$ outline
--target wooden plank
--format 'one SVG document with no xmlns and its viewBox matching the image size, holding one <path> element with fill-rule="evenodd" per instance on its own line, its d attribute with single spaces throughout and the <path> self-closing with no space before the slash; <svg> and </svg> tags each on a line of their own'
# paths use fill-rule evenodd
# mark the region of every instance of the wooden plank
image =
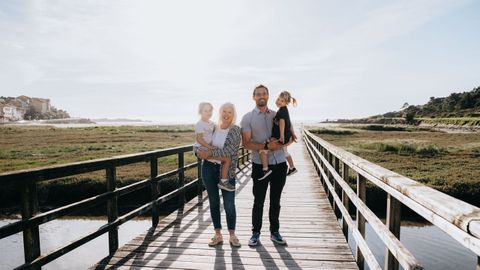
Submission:
<svg viewBox="0 0 480 270">
<path fill-rule="evenodd" d="M 337 194 L 334 194 L 333 199 L 339 202 L 339 210 L 342 212 L 344 219 L 352 230 L 352 235 L 356 242 L 356 246 L 362 253 L 365 260 L 370 268 L 376 270 L 380 270 L 381 268 L 367 244 L 363 236 L 360 232 L 347 211 L 345 207 L 340 203 L 341 201 Z M 345 191 L 351 194 L 354 194 L 350 187 L 343 187 Z M 333 185 L 330 183 L 326 183 L 329 190 L 333 190 Z M 320 167 L 318 160 L 313 160 L 316 166 Z M 312 146 L 307 143 L 308 149 L 313 152 Z M 320 170 L 321 174 L 326 175 L 326 173 L 323 169 Z M 343 180 L 339 179 L 341 185 L 345 184 Z M 350 195 L 355 199 L 361 201 L 354 195 Z M 331 169 L 331 166 L 328 167 Z"/>
<path fill-rule="evenodd" d="M 209 248 L 207 244 L 214 232 L 210 216 L 208 200 L 187 209 L 189 202 L 183 210 L 179 210 L 160 220 L 155 229 L 133 239 L 111 256 L 106 258 L 96 265 L 97 269 L 138 269 L 142 268 L 161 269 L 261 269 L 269 268 L 284 269 L 358 269 L 352 254 L 320 183 L 302 144 L 293 144 L 289 149 L 294 157 L 298 173 L 288 177 L 281 200 L 280 231 L 289 244 L 285 246 L 278 245 L 269 240 L 268 223 L 269 193 L 266 198 L 263 227 L 259 246 L 251 248 L 246 245 L 251 234 L 251 209 L 253 205 L 252 182 L 249 171 L 242 171 L 239 176 L 236 194 L 237 216 L 236 233 L 243 247 L 237 248 L 228 245 L 228 234 L 224 228 L 224 245 Z M 222 207 L 222 222 L 225 223 L 225 215 Z"/>
<path fill-rule="evenodd" d="M 184 168 L 184 154 L 185 153 L 182 152 L 178 153 L 178 167 L 179 171 L 178 178 L 178 188 L 180 188 L 184 187 L 185 183 L 185 176 L 183 166 Z M 179 207 L 181 207 L 186 203 L 185 190 L 182 190 L 179 195 Z"/>
<path fill-rule="evenodd" d="M 308 255 L 332 254 L 350 255 L 350 261 L 352 255 L 346 244 L 334 244 L 330 243 L 321 245 L 301 246 L 296 246 L 290 245 L 281 249 L 279 246 L 268 242 L 263 243 L 263 248 L 258 250 L 254 249 L 238 249 L 229 245 L 225 245 L 214 247 L 213 248 L 197 242 L 189 244 L 187 249 L 180 245 L 175 246 L 165 245 L 168 243 L 151 243 L 137 243 L 140 245 L 135 245 L 131 243 L 126 244 L 115 253 L 122 252 L 145 253 L 174 252 L 181 252 L 185 254 L 207 253 L 214 252 L 218 249 L 221 249 L 227 251 L 232 251 L 236 250 L 241 253 L 255 253 L 286 254 L 292 254 L 310 256 Z"/>
<path fill-rule="evenodd" d="M 342 188 L 342 201 L 343 205 L 345 208 L 347 213 L 349 213 L 349 199 L 345 191 Z M 347 164 L 343 163 L 342 174 L 342 179 L 343 177 L 344 181 L 348 181 L 349 173 L 349 169 Z M 348 240 L 348 225 L 346 221 L 344 216 L 342 216 L 342 230 L 344 234 L 344 235 Z"/>
<path fill-rule="evenodd" d="M 342 178 L 335 171 L 333 175 L 346 193 L 352 202 L 356 207 L 363 215 L 384 243 L 399 261 L 402 266 L 406 269 L 422 269 L 418 261 L 413 256 L 405 247 L 386 227 L 383 223 L 366 205 Z M 327 166 L 327 169 L 333 171 L 333 166 Z"/>
<path fill-rule="evenodd" d="M 37 187 L 35 182 L 31 181 L 21 186 L 21 208 L 22 220 L 28 219 L 35 215 L 38 211 L 38 202 Z M 28 263 L 33 261 L 40 256 L 40 247 L 39 226 L 33 226 L 23 231 L 24 254 L 25 262 Z M 40 269 L 40 267 L 35 267 L 34 269 Z"/>
<path fill-rule="evenodd" d="M 157 199 L 161 193 L 160 186 L 159 182 L 155 181 L 151 181 L 150 184 L 151 200 L 153 201 Z M 155 156 L 150 159 L 150 177 L 151 179 L 155 179 L 157 177 L 158 173 L 158 160 Z M 156 204 L 152 206 L 151 214 L 152 218 L 152 227 L 156 227 L 159 221 L 158 207 Z"/>
<path fill-rule="evenodd" d="M 283 257 L 279 258 L 274 258 L 268 254 L 261 257 L 260 256 L 253 258 L 234 256 L 228 256 L 226 253 L 218 252 L 213 256 L 194 256 L 196 255 L 181 256 L 181 254 L 154 254 L 154 256 L 149 256 L 145 259 L 141 258 L 144 256 L 109 257 L 108 262 L 109 265 L 115 265 L 117 264 L 125 266 L 131 265 L 138 266 L 148 266 L 152 267 L 165 266 L 184 266 L 188 269 L 197 269 L 199 265 L 209 265 L 211 270 L 212 268 L 216 269 L 215 264 L 219 259 L 226 262 L 229 262 L 233 265 L 253 266 L 263 266 L 267 268 L 282 267 L 291 267 L 296 268 L 311 267 L 309 268 L 318 267 L 319 270 L 323 267 L 344 267 L 344 269 L 356 269 L 355 264 L 350 261 L 320 260 L 296 260 Z"/>
<path fill-rule="evenodd" d="M 17 268 L 22 268 L 36 269 L 107 232 L 109 236 L 109 251 L 112 255 L 118 248 L 118 226 L 134 217 L 145 213 L 151 209 L 180 193 L 184 194 L 185 190 L 197 182 L 197 180 L 192 181 L 185 185 L 181 182 L 184 177 L 184 171 L 197 166 L 197 163 L 192 163 L 185 166 L 183 155 L 185 151 L 190 151 L 191 146 L 184 146 L 175 148 L 115 157 L 114 158 L 74 163 L 44 168 L 0 174 L 0 182 L 5 183 L 16 180 L 18 178 L 23 180 L 18 180 L 19 184 L 27 186 L 22 191 L 22 208 L 23 220 L 0 227 L 0 239 L 20 231 L 24 230 L 25 263 Z M 36 182 L 61 177 L 61 175 L 74 175 L 88 171 L 99 170 L 106 167 L 106 178 L 107 192 L 48 212 L 37 215 L 38 205 L 36 191 Z M 42 224 L 77 210 L 86 208 L 103 202 L 107 200 L 107 214 L 109 223 L 101 227 L 96 231 L 78 239 L 63 247 L 58 248 L 40 257 L 40 246 L 38 225 Z M 116 187 L 116 166 L 134 163 L 150 158 L 170 155 L 179 154 L 179 169 L 157 176 L 157 166 L 152 166 L 151 171 L 152 177 L 118 189 Z M 118 218 L 117 197 L 143 188 L 172 174 L 178 172 L 182 187 L 136 209 Z M 152 223 L 155 224 L 155 218 Z"/>
<path fill-rule="evenodd" d="M 408 207 L 418 213 L 425 212 L 423 208 L 430 210 L 431 214 L 421 215 L 432 223 L 432 220 L 439 220 L 431 216 L 441 217 L 465 232 L 469 233 L 471 236 L 462 240 L 459 238 L 453 237 L 479 256 L 478 248 L 480 244 L 480 240 L 478 237 L 480 235 L 480 227 L 469 231 L 469 224 L 476 221 L 480 221 L 480 208 L 474 206 L 446 194 L 424 185 L 418 182 L 370 162 L 331 144 L 307 131 L 305 131 L 307 137 L 308 136 L 338 157 L 356 171 L 361 173 L 370 180 L 403 203 L 406 197 L 414 202 Z M 444 231 L 450 235 L 459 234 L 452 230 Z M 390 189 L 384 189 L 385 186 L 395 189 L 397 193 L 390 192 Z M 376 184 L 381 181 L 384 185 Z"/>
<path fill-rule="evenodd" d="M 401 203 L 389 194 L 387 196 L 387 210 L 386 225 L 388 228 L 397 239 L 400 239 L 401 215 Z M 385 264 L 384 269 L 393 270 L 399 270 L 399 264 L 390 250 L 386 247 L 385 256 Z"/>
<path fill-rule="evenodd" d="M 364 203 L 366 204 L 366 180 L 362 175 L 358 174 L 357 177 L 357 195 L 360 200 Z M 365 219 L 361 212 L 359 208 L 357 206 L 356 217 L 356 222 L 357 228 L 363 238 L 365 239 Z M 358 265 L 361 270 L 364 269 L 364 257 L 357 244 L 356 253 L 356 260 Z"/>
<path fill-rule="evenodd" d="M 201 159 L 197 158 L 197 176 L 198 180 L 197 185 L 197 198 L 199 203 L 202 199 L 203 189 L 203 183 L 201 169 L 202 171 L 202 166 Z"/>
<path fill-rule="evenodd" d="M 0 173 L 0 183 L 4 184 L 12 182 L 19 183 L 34 181 L 43 181 L 70 176 L 89 172 L 107 169 L 108 167 L 115 166 L 121 166 L 148 160 L 152 157 L 163 157 L 179 153 L 192 151 L 192 145 L 186 145 L 188 146 L 183 146 L 145 152 L 112 157 L 66 164 L 16 171 L 4 173 Z"/>
<path fill-rule="evenodd" d="M 111 198 L 116 194 L 119 197 L 141 189 L 147 187 L 150 183 L 150 179 L 146 179 L 120 188 L 118 188 L 114 191 L 109 191 L 99 195 L 55 209 L 42 213 L 40 213 L 30 218 L 11 223 L 0 228 L 0 239 L 32 227 L 40 225 L 63 216 L 82 210 L 86 209 L 105 202 Z M 176 169 L 157 176 L 154 180 L 159 181 L 168 177 L 178 174 L 178 170 Z"/>
<path fill-rule="evenodd" d="M 214 258 L 220 249 L 196 249 L 174 248 L 168 248 L 159 252 L 155 250 L 150 251 L 142 250 L 135 251 L 134 253 L 138 254 L 138 257 L 145 257 L 151 259 L 162 260 L 167 258 L 172 255 L 177 256 L 177 260 L 179 261 L 183 260 L 190 261 L 192 256 L 194 256 L 208 260 L 209 259 L 204 257 L 212 257 Z M 334 261 L 341 262 L 339 261 L 351 262 L 351 253 L 335 253 L 315 253 L 295 254 L 295 259 L 305 261 Z M 262 257 L 267 255 L 273 259 L 281 259 L 287 256 L 287 252 L 280 253 L 270 252 L 259 252 L 239 249 L 237 252 L 225 252 L 224 258 L 238 257 L 252 259 L 261 259 Z M 120 258 L 130 257 L 133 251 L 123 251 L 123 250 L 115 253 L 113 257 Z"/>
<path fill-rule="evenodd" d="M 118 213 L 117 196 L 114 196 L 107 201 L 107 212 L 108 222 L 110 223 L 114 221 L 118 218 Z M 115 226 L 109 229 L 108 235 L 109 239 L 109 253 L 112 254 L 118 249 L 118 227 Z M 107 191 L 114 191 L 116 188 L 116 168 L 117 167 L 113 166 L 106 169 L 106 178 Z"/>
</svg>

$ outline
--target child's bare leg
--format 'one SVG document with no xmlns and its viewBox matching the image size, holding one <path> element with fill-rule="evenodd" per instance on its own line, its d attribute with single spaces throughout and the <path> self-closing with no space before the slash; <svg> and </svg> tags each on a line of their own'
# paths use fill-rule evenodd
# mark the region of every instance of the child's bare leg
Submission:
<svg viewBox="0 0 480 270">
<path fill-rule="evenodd" d="M 262 165 L 262 167 L 263 171 L 267 171 L 268 169 L 268 153 L 264 151 L 260 151 L 260 157 Z"/>
<path fill-rule="evenodd" d="M 218 157 L 220 158 L 216 158 L 216 159 L 221 161 L 220 178 L 221 178 L 218 187 L 221 189 L 229 191 L 234 191 L 235 189 L 235 185 L 229 183 L 229 170 L 232 162 L 230 157 Z"/>
<path fill-rule="evenodd" d="M 291 169 L 295 168 L 292 157 L 288 151 L 288 146 L 293 143 L 293 139 L 291 138 L 288 143 L 283 146 L 283 148 L 285 155 L 287 161 L 290 169 Z"/>
<path fill-rule="evenodd" d="M 295 167 L 293 161 L 292 157 L 291 156 L 287 156 L 286 159 L 289 165 L 289 168 L 293 168 Z"/>
<path fill-rule="evenodd" d="M 228 181 L 229 177 L 229 170 L 231 163 L 231 158 L 227 157 L 222 157 L 219 159 L 222 163 L 221 170 L 221 180 L 224 181 L 224 180 Z"/>
<path fill-rule="evenodd" d="M 257 180 L 262 180 L 269 176 L 272 172 L 269 168 L 268 165 L 268 151 L 267 151 L 261 150 L 263 151 L 259 151 L 260 157 L 262 163 L 262 167 L 263 175 Z"/>
</svg>

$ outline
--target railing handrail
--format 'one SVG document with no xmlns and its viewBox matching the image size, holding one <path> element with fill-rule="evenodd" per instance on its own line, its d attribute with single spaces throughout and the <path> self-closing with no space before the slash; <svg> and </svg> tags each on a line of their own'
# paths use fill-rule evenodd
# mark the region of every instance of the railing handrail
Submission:
<svg viewBox="0 0 480 270">
<path fill-rule="evenodd" d="M 314 162 L 318 162 L 321 167 L 319 171 L 325 170 L 323 177 L 330 178 L 335 182 L 326 184 L 336 191 L 337 184 L 345 188 L 349 186 L 344 180 L 345 176 L 340 176 L 333 166 L 332 159 L 338 159 L 334 162 L 342 162 L 347 169 L 351 168 L 361 177 L 369 180 L 374 184 L 384 190 L 392 200 L 397 200 L 405 205 L 434 225 L 438 227 L 474 253 L 480 256 L 480 208 L 474 206 L 410 179 L 359 157 L 328 142 L 311 133 L 310 131 L 303 129 L 302 133 L 309 148 L 315 146 L 314 148 L 319 156 L 317 161 L 317 157 L 313 156 Z M 385 244 L 386 237 L 391 237 L 378 232 L 372 223 L 372 227 Z M 343 200 L 336 196 L 341 205 Z M 356 198 L 357 202 L 362 203 L 357 196 Z M 329 160 L 328 155 L 332 155 Z M 340 205 L 340 210 L 344 206 Z M 361 211 L 361 215 L 365 214 Z"/>
<path fill-rule="evenodd" d="M 23 269 L 27 268 L 38 269 L 42 266 L 84 244 L 108 232 L 109 236 L 109 250 L 111 255 L 118 247 L 118 226 L 137 216 L 144 214 L 152 210 L 152 228 L 158 224 L 158 212 L 157 207 L 162 203 L 175 197 L 180 196 L 179 204 L 185 204 L 185 190 L 190 187 L 196 185 L 199 199 L 201 202 L 203 193 L 199 161 L 184 165 L 184 154 L 192 150 L 192 145 L 177 147 L 94 160 L 26 170 L 17 171 L 0 174 L 0 184 L 13 183 L 21 187 L 22 197 L 22 220 L 17 221 L 0 227 L 0 239 L 7 237 L 23 230 L 25 263 L 15 269 Z M 37 182 L 99 170 L 106 170 L 107 186 L 107 191 L 101 194 L 54 209 L 47 212 L 38 214 L 38 201 L 36 189 Z M 42 256 L 40 250 L 39 225 L 69 214 L 79 210 L 83 210 L 107 202 L 108 223 L 102 226 L 98 230 L 80 238 L 65 246 L 56 249 Z M 150 177 L 120 188 L 116 188 L 116 167 L 140 162 L 150 160 Z M 150 201 L 122 216 L 118 216 L 117 198 L 121 196 L 139 190 L 150 186 L 152 197 Z M 158 175 L 158 158 L 178 154 L 178 168 Z M 166 178 L 179 174 L 179 187 L 167 194 L 160 196 L 157 184 Z M 184 183 L 184 171 L 195 167 L 198 167 L 198 177 L 187 184 Z M 240 170 L 240 163 L 245 164 L 250 153 L 241 147 L 237 166 Z"/>
<path fill-rule="evenodd" d="M 480 224 L 480 208 L 477 207 L 437 190 L 404 176 L 361 158 L 318 137 L 314 136 L 313 138 L 342 161 L 348 164 L 350 168 L 353 168 L 369 179 L 369 176 L 376 178 L 399 192 L 404 196 L 412 200 L 430 210 L 435 211 L 435 214 L 451 223 L 463 231 L 468 233 L 480 239 L 480 231 L 477 226 L 470 226 L 474 223 Z M 313 135 L 312 133 L 306 130 L 306 134 Z"/>
<path fill-rule="evenodd" d="M 121 166 L 148 160 L 151 158 L 158 158 L 176 154 L 180 152 L 187 152 L 192 150 L 193 145 L 186 145 L 184 146 L 174 147 L 170 148 L 138 153 L 122 155 L 111 157 L 70 163 L 22 170 L 0 173 L 0 184 L 15 182 L 16 185 L 22 182 L 36 182 L 54 179 L 95 171 L 102 170 L 112 166 Z"/>
</svg>

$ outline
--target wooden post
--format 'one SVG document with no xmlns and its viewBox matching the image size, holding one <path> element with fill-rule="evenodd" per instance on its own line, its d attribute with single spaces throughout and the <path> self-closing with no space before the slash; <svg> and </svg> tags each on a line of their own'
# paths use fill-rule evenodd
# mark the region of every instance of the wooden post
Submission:
<svg viewBox="0 0 480 270">
<path fill-rule="evenodd" d="M 358 174 L 357 177 L 357 195 L 365 204 L 366 200 L 366 180 L 362 175 Z M 365 238 L 365 219 L 357 207 L 356 214 L 356 219 L 357 227 L 361 235 Z M 356 261 L 358 266 L 360 270 L 364 270 L 364 259 L 363 255 L 360 250 L 358 244 L 356 246 Z"/>
<path fill-rule="evenodd" d="M 328 169 L 326 164 L 323 164 L 323 169 L 326 173 L 327 178 L 323 180 L 326 181 L 331 182 L 330 179 L 330 171 Z M 327 185 L 325 185 L 325 189 L 326 191 L 327 197 L 331 204 L 330 197 L 330 191 Z M 324 147 L 324 158 L 325 156 L 328 164 L 329 162 L 329 153 Z"/>
<path fill-rule="evenodd" d="M 244 157 L 245 153 L 245 148 L 242 147 L 241 150 L 241 161 L 242 165 L 245 165 L 245 155 Z"/>
<path fill-rule="evenodd" d="M 236 165 L 238 170 L 240 170 L 241 166 L 240 167 L 241 163 L 241 153 L 240 148 L 238 151 L 237 149 L 237 154 L 239 157 L 237 161 L 237 165 Z"/>
<path fill-rule="evenodd" d="M 333 175 L 330 170 L 327 172 L 328 180 L 332 185 L 333 183 L 334 189 L 333 193 L 331 192 L 328 193 L 330 202 L 331 206 L 332 204 L 332 208 L 335 214 L 337 210 L 336 208 L 336 204 L 334 199 L 333 194 L 335 191 L 335 181 Z"/>
<path fill-rule="evenodd" d="M 387 194 L 387 210 L 386 225 L 391 232 L 395 235 L 397 239 L 400 239 L 401 215 L 401 203 L 396 199 L 389 194 Z M 399 270 L 399 263 L 387 247 L 386 249 L 385 258 L 385 264 L 384 269 L 389 270 Z"/>
<path fill-rule="evenodd" d="M 160 184 L 160 182 L 155 180 L 151 180 L 150 184 L 151 192 L 151 200 L 154 201 L 159 197 L 160 193 L 158 187 Z M 158 174 L 158 161 L 157 157 L 152 157 L 150 160 L 151 173 L 150 175 L 151 179 L 154 179 Z M 159 221 L 158 206 L 157 204 L 154 204 L 151 211 L 152 217 L 152 227 L 155 228 L 158 224 Z"/>
<path fill-rule="evenodd" d="M 118 212 L 117 197 L 116 195 L 107 201 L 107 214 L 109 223 L 115 221 L 118 217 Z M 106 174 L 107 182 L 106 180 L 107 191 L 114 191 L 116 188 L 116 166 L 112 166 L 106 169 Z M 118 226 L 110 229 L 108 235 L 109 233 L 109 252 L 112 256 L 118 248 Z"/>
<path fill-rule="evenodd" d="M 349 211 L 349 199 L 345 191 L 342 190 L 342 202 L 347 211 L 347 214 Z M 348 184 L 349 167 L 346 165 L 348 164 L 343 163 L 342 177 Z M 348 242 L 348 225 L 345 217 L 342 217 L 342 230 Z"/>
<path fill-rule="evenodd" d="M 25 220 L 30 218 L 34 216 L 38 211 L 38 205 L 37 188 L 36 183 L 32 181 L 22 185 L 21 192 L 21 209 L 22 219 Z M 25 262 L 31 262 L 40 256 L 41 251 L 40 246 L 39 228 L 37 224 L 37 226 L 32 226 L 28 228 L 23 230 L 24 254 Z M 33 269 L 41 269 L 40 267 Z"/>
<path fill-rule="evenodd" d="M 334 167 L 335 170 L 338 174 L 340 171 L 340 161 L 338 157 L 334 156 L 333 155 Z M 335 193 L 340 196 L 339 191 L 340 187 L 335 178 L 333 176 L 332 179 Z M 334 203 L 334 212 L 337 218 L 338 217 L 342 214 L 341 213 L 340 210 L 339 210 L 337 205 L 336 205 L 335 201 L 332 196 L 332 199 Z"/>
<path fill-rule="evenodd" d="M 179 172 L 178 174 L 179 188 L 184 186 L 185 185 L 184 170 L 184 152 L 180 152 L 179 154 L 178 152 L 178 166 Z M 185 197 L 185 190 L 183 190 L 179 195 L 179 202 L 180 206 L 184 205 L 186 200 Z"/>
<path fill-rule="evenodd" d="M 197 192 L 198 202 L 200 202 L 202 201 L 203 187 L 202 170 L 202 160 L 199 158 L 197 158 L 197 163 L 198 161 L 197 168 L 197 175 L 198 179 L 197 186 Z"/>
<path fill-rule="evenodd" d="M 340 159 L 338 157 L 334 156 L 334 167 L 337 173 L 340 173 Z"/>
</svg>

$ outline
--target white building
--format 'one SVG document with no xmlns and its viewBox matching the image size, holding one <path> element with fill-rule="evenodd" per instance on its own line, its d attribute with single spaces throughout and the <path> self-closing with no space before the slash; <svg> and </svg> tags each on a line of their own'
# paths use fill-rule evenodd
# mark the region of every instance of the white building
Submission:
<svg viewBox="0 0 480 270">
<path fill-rule="evenodd" d="M 7 106 L 3 106 L 2 110 L 3 112 L 2 119 L 3 117 L 4 121 L 15 121 L 22 120 L 23 118 L 22 112 L 19 110 L 14 106 L 6 105 Z"/>
</svg>

